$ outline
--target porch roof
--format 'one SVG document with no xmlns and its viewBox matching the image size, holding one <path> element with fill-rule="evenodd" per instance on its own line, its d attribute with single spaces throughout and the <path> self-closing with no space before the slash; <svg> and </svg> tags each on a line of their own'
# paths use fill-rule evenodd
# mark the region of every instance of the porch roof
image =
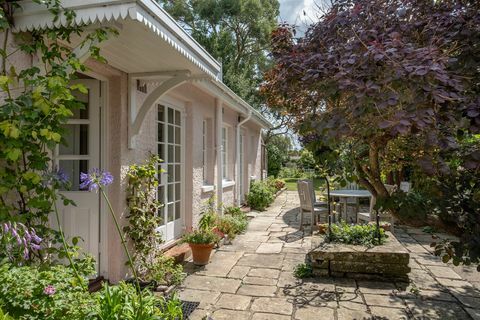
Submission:
<svg viewBox="0 0 480 320">
<path fill-rule="evenodd" d="M 102 54 L 110 65 L 129 74 L 137 74 L 157 72 L 174 72 L 188 70 L 192 79 L 196 79 L 195 83 L 204 87 L 216 88 L 234 109 L 247 111 L 251 110 L 255 121 L 263 127 L 269 127 L 270 123 L 257 111 L 239 97 L 221 81 L 221 64 L 216 60 L 190 35 L 156 2 L 152 0 L 63 0 L 62 4 L 64 8 L 76 11 L 75 23 L 79 25 L 92 25 L 92 27 L 109 26 L 118 30 L 119 34 L 100 44 Z M 31 1 L 20 1 L 21 10 L 15 13 L 15 27 L 17 31 L 28 31 L 66 25 L 67 21 L 63 15 L 57 22 L 53 22 L 51 14 L 46 8 Z M 73 46 L 79 45 L 81 38 L 73 39 Z"/>
</svg>

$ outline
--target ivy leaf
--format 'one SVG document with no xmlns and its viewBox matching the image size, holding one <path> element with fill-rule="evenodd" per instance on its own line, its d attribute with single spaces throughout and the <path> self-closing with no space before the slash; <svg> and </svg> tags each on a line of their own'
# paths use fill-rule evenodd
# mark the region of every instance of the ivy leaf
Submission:
<svg viewBox="0 0 480 320">
<path fill-rule="evenodd" d="M 17 161 L 21 154 L 21 150 L 16 148 L 14 149 L 10 149 L 7 153 L 6 155 L 7 159 L 11 160 L 12 161 Z"/>
</svg>

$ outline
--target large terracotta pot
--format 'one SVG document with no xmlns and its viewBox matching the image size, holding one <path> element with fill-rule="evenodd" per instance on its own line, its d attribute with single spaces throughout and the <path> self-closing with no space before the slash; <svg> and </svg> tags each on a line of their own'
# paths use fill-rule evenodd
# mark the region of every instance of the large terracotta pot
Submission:
<svg viewBox="0 0 480 320">
<path fill-rule="evenodd" d="M 197 244 L 189 243 L 189 245 L 192 251 L 193 263 L 196 265 L 202 266 L 208 264 L 209 262 L 210 255 L 214 246 L 214 244 Z"/>
</svg>

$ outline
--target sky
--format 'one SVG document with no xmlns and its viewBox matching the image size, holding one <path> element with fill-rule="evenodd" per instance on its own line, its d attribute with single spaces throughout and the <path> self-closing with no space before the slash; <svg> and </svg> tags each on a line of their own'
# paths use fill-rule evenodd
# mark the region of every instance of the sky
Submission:
<svg viewBox="0 0 480 320">
<path fill-rule="evenodd" d="M 317 20 L 318 10 L 317 4 L 321 4 L 323 0 L 279 0 L 280 4 L 280 21 L 285 21 L 291 24 L 299 25 L 299 31 L 305 31 L 306 26 Z"/>
</svg>

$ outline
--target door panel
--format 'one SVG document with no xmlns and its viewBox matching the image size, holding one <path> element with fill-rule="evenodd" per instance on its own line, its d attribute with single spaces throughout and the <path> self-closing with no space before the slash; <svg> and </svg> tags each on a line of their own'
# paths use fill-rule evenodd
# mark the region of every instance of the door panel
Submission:
<svg viewBox="0 0 480 320">
<path fill-rule="evenodd" d="M 182 165 L 183 161 L 182 156 L 183 130 L 182 126 L 183 118 L 182 112 L 174 108 L 162 105 L 158 105 L 157 121 L 158 129 L 157 139 L 158 147 L 158 155 L 163 161 L 160 165 L 165 172 L 160 176 L 160 184 L 158 194 L 159 199 L 164 206 L 160 209 L 159 214 L 162 220 L 159 230 L 162 234 L 164 241 L 169 242 L 177 238 L 181 235 L 182 227 L 182 207 L 183 203 L 182 194 L 182 177 L 183 171 Z"/>
<path fill-rule="evenodd" d="M 80 186 L 80 172 L 87 172 L 93 168 L 100 168 L 101 153 L 100 126 L 100 82 L 96 80 L 78 80 L 78 82 L 84 84 L 88 90 L 87 94 L 76 93 L 76 98 L 84 104 L 84 108 L 75 111 L 73 116 L 66 125 L 67 132 L 65 136 L 66 145 L 59 145 L 56 151 L 55 160 L 57 167 L 67 174 L 71 183 L 71 189 L 60 191 L 64 195 L 75 202 L 76 206 L 64 206 L 60 201 L 58 205 L 63 229 L 67 238 L 78 236 L 82 238 L 78 245 L 86 252 L 92 255 L 97 262 L 97 273 L 100 265 L 99 252 L 99 239 L 100 202 L 99 193 L 82 190 Z"/>
</svg>

